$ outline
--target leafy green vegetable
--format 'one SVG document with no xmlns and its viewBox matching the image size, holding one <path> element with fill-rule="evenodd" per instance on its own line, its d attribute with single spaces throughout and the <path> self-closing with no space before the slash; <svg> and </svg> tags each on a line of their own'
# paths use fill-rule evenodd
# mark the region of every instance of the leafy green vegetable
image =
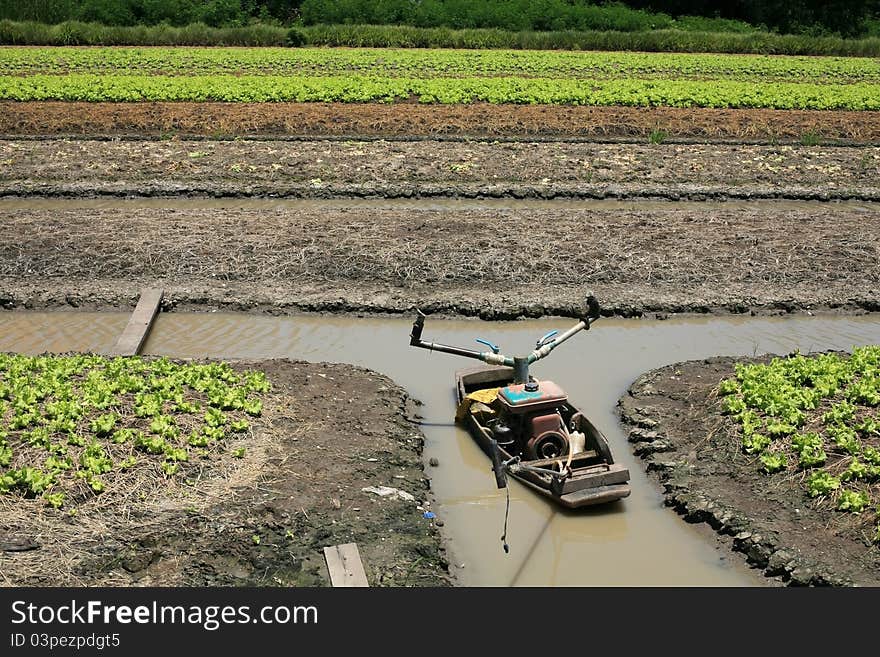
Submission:
<svg viewBox="0 0 880 657">
<path fill-rule="evenodd" d="M 743 447 L 745 452 L 750 454 L 763 452 L 765 448 L 771 444 L 771 439 L 761 434 L 753 434 L 751 435 L 745 435 L 743 439 Z"/>
<path fill-rule="evenodd" d="M 787 467 L 787 455 L 783 452 L 766 451 L 762 453 L 759 457 L 765 471 L 771 474 L 782 470 Z"/>
<path fill-rule="evenodd" d="M 106 436 L 112 432 L 117 422 L 119 416 L 114 413 L 101 415 L 91 421 L 90 426 L 93 433 L 100 437 Z"/>
<path fill-rule="evenodd" d="M 838 510 L 859 512 L 880 499 L 880 417 L 876 409 L 880 401 L 880 346 L 854 348 L 851 354 L 830 353 L 808 356 L 796 353 L 784 358 L 772 358 L 768 363 L 740 364 L 735 367 L 735 376 L 719 383 L 719 411 L 729 415 L 739 429 L 743 448 L 746 452 L 759 454 L 762 469 L 771 474 L 784 469 L 793 457 L 801 469 L 810 470 L 804 481 L 809 497 L 832 497 Z M 857 483 L 861 488 L 841 490 L 842 482 Z"/>
<path fill-rule="evenodd" d="M 814 497 L 827 495 L 840 487 L 841 482 L 838 478 L 831 475 L 828 472 L 820 470 L 812 473 L 807 480 L 807 488 L 810 496 Z"/>
<path fill-rule="evenodd" d="M 42 496 L 46 500 L 47 504 L 57 509 L 63 506 L 65 499 L 65 495 L 61 491 L 56 493 L 47 493 Z"/>
<path fill-rule="evenodd" d="M 248 421 L 244 419 L 236 420 L 231 422 L 229 427 L 232 432 L 238 433 L 242 433 L 247 431 L 250 425 Z"/>
<path fill-rule="evenodd" d="M 205 421 L 208 427 L 220 427 L 226 423 L 226 417 L 223 412 L 216 408 L 208 408 L 205 414 Z"/>
<path fill-rule="evenodd" d="M 838 510 L 849 511 L 855 513 L 859 513 L 865 509 L 869 504 L 870 500 L 867 494 L 863 492 L 848 490 L 843 490 L 840 495 L 837 506 Z"/>
<path fill-rule="evenodd" d="M 863 480 L 869 478 L 870 474 L 870 470 L 869 466 L 861 462 L 857 459 L 853 459 L 853 460 L 841 476 L 842 481 L 846 481 L 862 479 Z"/>
</svg>

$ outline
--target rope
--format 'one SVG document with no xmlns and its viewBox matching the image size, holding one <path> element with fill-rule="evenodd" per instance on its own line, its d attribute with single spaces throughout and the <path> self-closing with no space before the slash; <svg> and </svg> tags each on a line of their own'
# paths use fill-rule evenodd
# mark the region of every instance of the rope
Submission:
<svg viewBox="0 0 880 657">
<path fill-rule="evenodd" d="M 504 531 L 501 539 L 505 553 L 509 553 L 509 546 L 506 539 L 507 535 L 508 520 L 510 503 L 509 486 L 505 486 L 506 496 L 506 506 L 504 524 Z"/>
</svg>

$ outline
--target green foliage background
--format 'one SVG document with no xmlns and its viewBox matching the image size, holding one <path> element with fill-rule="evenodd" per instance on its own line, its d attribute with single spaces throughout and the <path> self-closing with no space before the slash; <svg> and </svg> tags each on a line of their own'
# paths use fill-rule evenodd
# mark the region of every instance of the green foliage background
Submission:
<svg viewBox="0 0 880 657">
<path fill-rule="evenodd" d="M 644 31 L 658 29 L 676 29 L 719 32 L 750 32 L 754 26 L 778 32 L 815 35 L 838 34 L 844 36 L 880 35 L 880 0 L 737 0 L 725 3 L 712 3 L 693 0 L 627 0 L 623 2 L 590 2 L 586 0 L 0 0 L 0 19 L 55 24 L 72 20 L 119 26 L 168 24 L 178 26 L 198 22 L 217 27 L 241 26 L 254 21 L 284 25 L 301 24 L 384 24 L 454 28 L 495 28 L 514 31 L 610 30 L 619 31 Z"/>
</svg>

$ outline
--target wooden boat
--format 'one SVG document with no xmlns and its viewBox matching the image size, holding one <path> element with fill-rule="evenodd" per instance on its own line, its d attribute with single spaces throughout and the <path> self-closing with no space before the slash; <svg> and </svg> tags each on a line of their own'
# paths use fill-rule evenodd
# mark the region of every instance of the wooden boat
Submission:
<svg viewBox="0 0 880 657">
<path fill-rule="evenodd" d="M 534 351 L 525 356 L 511 357 L 499 353 L 499 348 L 486 340 L 476 340 L 492 349 L 485 352 L 421 340 L 425 316 L 419 311 L 410 336 L 410 345 L 480 360 L 491 366 L 457 372 L 456 386 L 459 405 L 456 420 L 465 426 L 479 445 L 491 458 L 498 488 L 506 487 L 508 473 L 525 485 L 565 507 L 574 508 L 611 502 L 628 496 L 630 492 L 628 469 L 614 461 L 607 439 L 568 398 L 565 392 L 551 380 L 538 381 L 528 374 L 529 365 L 546 356 L 556 347 L 580 331 L 587 329 L 600 315 L 597 301 L 592 296 L 587 299 L 588 311 L 576 325 L 559 336 L 554 330 L 538 340 Z"/>
</svg>

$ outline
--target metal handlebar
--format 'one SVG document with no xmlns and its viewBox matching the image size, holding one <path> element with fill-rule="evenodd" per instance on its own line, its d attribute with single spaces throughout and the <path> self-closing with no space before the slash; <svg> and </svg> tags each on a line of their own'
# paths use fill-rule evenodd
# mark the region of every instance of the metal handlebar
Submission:
<svg viewBox="0 0 880 657">
<path fill-rule="evenodd" d="M 587 312 L 576 325 L 560 335 L 556 335 L 557 331 L 552 331 L 537 341 L 536 348 L 529 355 L 512 357 L 498 353 L 499 349 L 496 345 L 478 338 L 477 342 L 488 345 L 492 351 L 485 352 L 421 340 L 426 315 L 419 310 L 410 334 L 410 345 L 417 347 L 479 360 L 492 365 L 506 366 L 514 368 L 514 383 L 525 383 L 529 381 L 528 366 L 532 363 L 545 357 L 558 346 L 582 330 L 588 330 L 591 324 L 600 318 L 600 308 L 597 300 L 591 294 L 587 299 Z"/>
</svg>

